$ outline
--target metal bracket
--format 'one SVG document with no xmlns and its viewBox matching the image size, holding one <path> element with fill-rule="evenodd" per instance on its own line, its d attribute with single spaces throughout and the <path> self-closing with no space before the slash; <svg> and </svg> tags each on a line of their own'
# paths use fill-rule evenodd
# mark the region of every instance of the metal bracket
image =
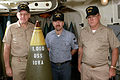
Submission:
<svg viewBox="0 0 120 80">
<path fill-rule="evenodd" d="M 33 13 L 36 14 L 34 13 L 38 14 L 39 13 L 43 13 L 51 11 L 57 8 L 58 4 L 58 0 L 33 0 L 35 1 L 31 0 L 18 0 L 20 1 L 16 0 L 11 0 L 13 1 L 0 1 L 0 13 L 16 13 L 17 11 L 17 5 L 22 4 L 20 3 L 25 3 L 26 4 L 27 3 L 30 8 L 31 13 Z"/>
</svg>

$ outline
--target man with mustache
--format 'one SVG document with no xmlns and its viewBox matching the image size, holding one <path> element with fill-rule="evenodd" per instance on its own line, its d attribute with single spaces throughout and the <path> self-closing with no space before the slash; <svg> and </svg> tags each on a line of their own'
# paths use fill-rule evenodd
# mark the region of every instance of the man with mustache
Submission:
<svg viewBox="0 0 120 80">
<path fill-rule="evenodd" d="M 64 25 L 64 14 L 60 12 L 55 12 L 57 13 L 53 14 L 53 22 L 52 22 L 55 29 L 55 30 L 52 31 L 48 33 L 46 37 L 46 41 L 47 47 L 49 51 L 49 55 L 51 63 L 52 68 L 53 80 L 71 80 L 71 62 L 72 56 L 77 50 L 78 49 L 77 40 L 73 33 L 70 32 L 65 30 L 63 27 Z"/>
</svg>

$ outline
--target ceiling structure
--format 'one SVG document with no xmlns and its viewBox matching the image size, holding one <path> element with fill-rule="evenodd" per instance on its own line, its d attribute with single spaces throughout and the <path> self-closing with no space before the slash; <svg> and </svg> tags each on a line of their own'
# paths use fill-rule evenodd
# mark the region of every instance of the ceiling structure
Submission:
<svg viewBox="0 0 120 80">
<path fill-rule="evenodd" d="M 30 11 L 34 13 L 36 12 L 36 11 L 40 13 L 49 12 L 55 9 L 59 6 L 60 6 L 59 3 L 66 3 L 71 4 L 71 3 L 75 5 L 85 4 L 85 5 L 89 4 L 93 2 L 99 2 L 100 1 L 100 2 L 104 0 L 1 0 L 0 1 L 0 14 L 3 13 L 16 13 L 17 9 L 17 5 L 21 3 L 25 3 L 30 4 L 28 6 L 30 7 Z M 116 3 L 120 3 L 120 0 L 112 0 Z M 112 1 L 109 0 L 106 1 Z"/>
<path fill-rule="evenodd" d="M 108 1 L 114 1 L 115 3 L 119 3 L 120 5 L 120 0 L 59 0 L 63 2 L 69 2 L 67 3 L 72 2 L 84 2 L 85 4 L 89 4 L 89 3 L 97 1 L 95 2 L 99 1 L 102 2 L 106 1 L 110 2 Z"/>
<path fill-rule="evenodd" d="M 48 12 L 53 10 L 57 8 L 58 4 L 58 1 L 56 0 L 0 0 L 0 13 L 16 13 L 17 9 L 17 5 L 22 4 L 20 3 L 28 4 L 29 7 L 31 12 L 35 13 L 36 11 L 39 12 L 43 13 L 44 12 Z"/>
</svg>

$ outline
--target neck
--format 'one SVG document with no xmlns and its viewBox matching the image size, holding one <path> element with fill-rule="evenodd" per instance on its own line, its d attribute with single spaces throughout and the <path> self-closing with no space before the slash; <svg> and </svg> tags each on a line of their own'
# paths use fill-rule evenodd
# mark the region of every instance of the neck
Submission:
<svg viewBox="0 0 120 80">
<path fill-rule="evenodd" d="M 28 23 L 20 23 L 20 24 L 25 30 L 27 27 Z"/>
<path fill-rule="evenodd" d="M 63 29 L 59 31 L 57 30 L 55 30 L 57 35 L 61 35 L 63 30 Z"/>
</svg>

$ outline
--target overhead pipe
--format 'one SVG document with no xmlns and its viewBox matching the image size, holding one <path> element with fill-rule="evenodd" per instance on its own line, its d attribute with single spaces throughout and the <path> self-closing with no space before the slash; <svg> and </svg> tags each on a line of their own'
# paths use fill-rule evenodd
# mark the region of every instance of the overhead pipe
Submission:
<svg viewBox="0 0 120 80">
<path fill-rule="evenodd" d="M 107 5 L 109 1 L 110 0 L 101 0 L 101 4 L 103 5 Z"/>
</svg>

